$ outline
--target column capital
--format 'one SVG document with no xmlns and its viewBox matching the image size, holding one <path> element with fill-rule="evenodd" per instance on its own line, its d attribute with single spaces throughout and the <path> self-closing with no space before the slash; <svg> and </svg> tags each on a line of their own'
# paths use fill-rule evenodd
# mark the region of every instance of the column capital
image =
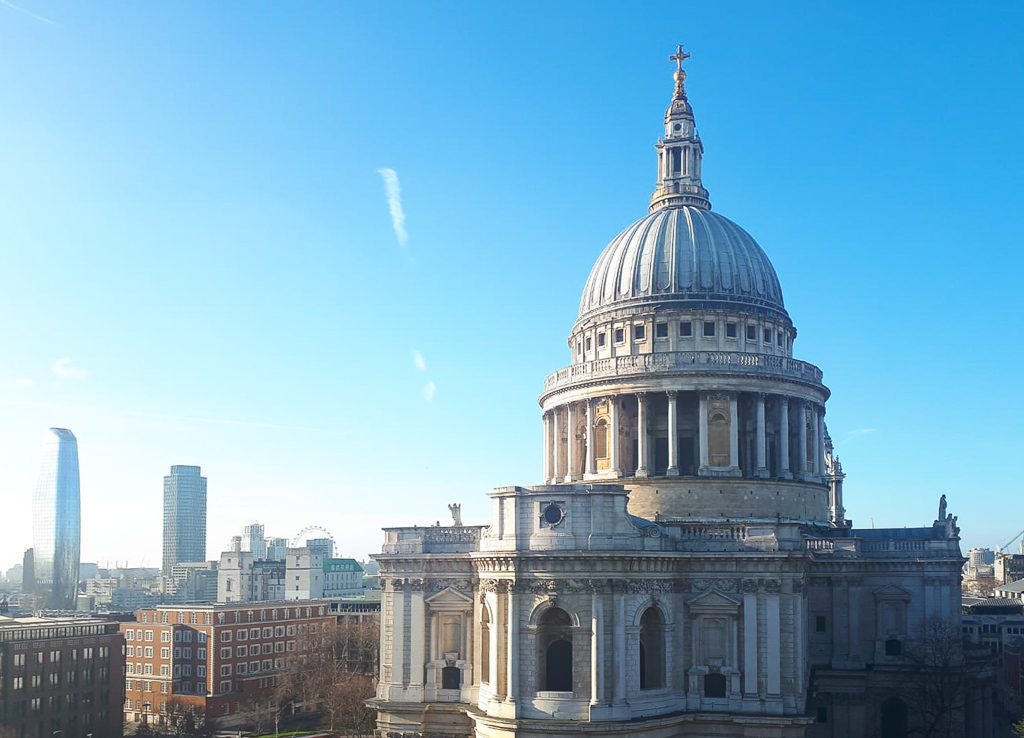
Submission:
<svg viewBox="0 0 1024 738">
<path fill-rule="evenodd" d="M 674 400 L 676 399 L 678 394 L 678 390 L 668 390 L 667 389 L 666 394 L 670 400 Z"/>
</svg>

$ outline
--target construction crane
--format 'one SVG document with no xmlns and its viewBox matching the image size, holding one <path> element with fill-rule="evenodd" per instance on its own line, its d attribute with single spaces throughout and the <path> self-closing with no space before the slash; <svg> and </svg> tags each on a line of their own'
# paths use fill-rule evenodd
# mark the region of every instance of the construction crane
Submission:
<svg viewBox="0 0 1024 738">
<path fill-rule="evenodd" d="M 1012 538 L 1003 545 L 998 547 L 996 551 L 997 554 L 1002 554 L 1002 552 L 1012 544 L 1024 534 L 1024 530 L 1021 530 Z"/>
</svg>

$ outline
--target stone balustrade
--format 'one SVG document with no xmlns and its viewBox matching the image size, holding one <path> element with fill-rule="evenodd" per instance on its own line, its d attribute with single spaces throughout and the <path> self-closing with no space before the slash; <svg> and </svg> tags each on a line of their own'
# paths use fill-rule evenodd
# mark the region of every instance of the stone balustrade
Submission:
<svg viewBox="0 0 1024 738">
<path fill-rule="evenodd" d="M 878 530 L 864 531 L 869 534 L 861 537 L 856 534 L 849 536 L 806 539 L 805 544 L 806 549 L 816 554 L 831 555 L 854 555 L 865 558 L 947 558 L 951 555 L 959 555 L 958 538 L 935 538 L 907 537 L 896 531 L 891 536 L 883 537 L 877 536 Z"/>
<path fill-rule="evenodd" d="M 677 373 L 734 372 L 738 374 L 758 374 L 768 376 L 782 376 L 815 383 L 821 383 L 823 375 L 819 368 L 807 362 L 779 355 L 738 352 L 706 351 L 674 351 L 603 358 L 571 365 L 554 372 L 545 379 L 545 389 L 549 391 L 560 389 L 582 381 L 607 377 L 625 377 L 664 373 Z"/>
<path fill-rule="evenodd" d="M 382 554 L 445 553 L 467 552 L 477 550 L 483 529 L 488 526 L 442 526 L 389 528 L 385 529 L 385 542 L 382 548 Z"/>
</svg>

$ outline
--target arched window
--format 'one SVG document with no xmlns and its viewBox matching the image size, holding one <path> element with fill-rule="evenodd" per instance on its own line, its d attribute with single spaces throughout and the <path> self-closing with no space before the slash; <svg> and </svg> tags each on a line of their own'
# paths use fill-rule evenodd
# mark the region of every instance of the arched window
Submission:
<svg viewBox="0 0 1024 738">
<path fill-rule="evenodd" d="M 641 618 L 640 639 L 640 689 L 658 689 L 664 687 L 665 660 L 664 635 L 664 623 L 663 618 L 659 610 L 653 606 L 646 609 Z"/>
<path fill-rule="evenodd" d="M 573 692 L 573 670 L 572 665 L 573 655 L 571 619 L 565 611 L 555 606 L 543 612 L 538 622 L 537 639 L 539 668 L 538 673 L 540 691 Z"/>
<path fill-rule="evenodd" d="M 881 738 L 906 738 L 908 729 L 907 707 L 904 701 L 896 697 L 890 697 L 882 704 L 881 713 Z"/>
<path fill-rule="evenodd" d="M 717 673 L 707 673 L 704 679 L 704 696 L 710 698 L 722 698 L 726 697 L 726 678 L 723 674 Z"/>
<path fill-rule="evenodd" d="M 597 421 L 595 429 L 595 458 L 602 459 L 608 458 L 608 422 L 603 417 Z"/>
<path fill-rule="evenodd" d="M 482 604 L 481 611 L 481 637 L 480 652 L 481 674 L 481 682 L 490 684 L 490 619 L 488 607 Z"/>
</svg>

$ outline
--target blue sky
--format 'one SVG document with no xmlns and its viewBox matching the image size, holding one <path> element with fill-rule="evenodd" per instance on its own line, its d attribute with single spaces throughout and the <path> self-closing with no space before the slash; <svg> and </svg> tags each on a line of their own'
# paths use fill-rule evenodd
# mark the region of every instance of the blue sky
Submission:
<svg viewBox="0 0 1024 738">
<path fill-rule="evenodd" d="M 798 333 L 795 354 L 820 366 L 833 393 L 826 420 L 848 474 L 846 508 L 859 526 L 929 524 L 942 491 L 963 527 L 963 546 L 998 545 L 1024 527 L 1014 466 L 1021 440 L 1021 238 L 1024 9 L 1018 4 L 887 3 L 571 4 L 159 3 L 0 1 L 0 566 L 11 566 L 30 543 L 30 501 L 45 428 L 66 425 L 80 438 L 84 560 L 159 564 L 162 477 L 172 464 L 200 464 L 209 479 L 209 556 L 247 523 L 260 520 L 275 535 L 290 536 L 309 523 L 330 528 L 346 556 L 377 550 L 382 525 L 444 521 L 448 502 L 461 501 L 466 522 L 486 522 L 490 487 L 540 481 L 542 431 L 536 399 L 546 374 L 569 362 L 566 340 L 589 268 L 609 239 L 645 212 L 655 173 L 654 145 L 672 89 L 670 54 L 680 41 L 692 52 L 687 85 L 705 145 L 704 175 L 714 207 L 752 232 L 774 261 Z M 398 175 L 407 239 L 399 243 L 390 214 L 381 169 Z"/>
</svg>

